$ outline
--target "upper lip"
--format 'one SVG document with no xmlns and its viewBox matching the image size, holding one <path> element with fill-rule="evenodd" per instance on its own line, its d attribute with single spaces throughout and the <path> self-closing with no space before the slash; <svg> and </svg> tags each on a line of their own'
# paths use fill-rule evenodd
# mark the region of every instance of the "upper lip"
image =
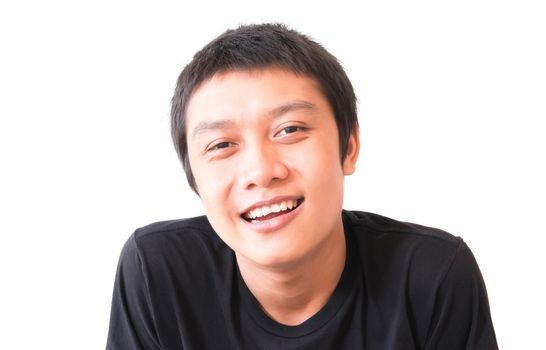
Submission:
<svg viewBox="0 0 546 350">
<path fill-rule="evenodd" d="M 269 206 L 273 204 L 279 203 L 283 201 L 293 200 L 297 200 L 303 197 L 301 196 L 279 196 L 266 200 L 258 202 L 257 202 L 248 207 L 242 211 L 242 215 L 248 213 L 252 210 L 265 206 Z"/>
</svg>

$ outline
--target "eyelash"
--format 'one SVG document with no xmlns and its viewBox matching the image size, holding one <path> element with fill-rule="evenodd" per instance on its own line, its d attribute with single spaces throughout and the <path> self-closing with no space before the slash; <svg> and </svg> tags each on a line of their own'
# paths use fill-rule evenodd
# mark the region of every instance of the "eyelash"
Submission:
<svg viewBox="0 0 546 350">
<path fill-rule="evenodd" d="M 232 143 L 227 141 L 223 141 L 214 145 L 207 149 L 207 152 L 209 152 L 224 149 L 229 147 Z"/>
<path fill-rule="evenodd" d="M 291 134 L 292 134 L 298 131 L 303 131 L 307 130 L 307 128 L 300 126 L 295 125 L 291 125 L 283 128 L 274 136 L 276 136 L 280 134 L 284 131 L 286 135 Z M 291 132 L 287 132 L 286 130 L 288 129 L 293 129 L 293 131 Z"/>
<path fill-rule="evenodd" d="M 289 135 L 295 133 L 299 131 L 305 131 L 308 129 L 307 128 L 300 126 L 295 125 L 291 125 L 283 128 L 278 132 L 274 135 L 277 136 L 282 136 Z M 215 144 L 210 147 L 206 150 L 206 153 L 214 152 L 215 151 L 219 151 L 228 148 L 233 145 L 233 143 L 228 141 L 223 141 Z M 284 131 L 285 135 L 278 135 L 282 133 L 283 133 Z"/>
</svg>

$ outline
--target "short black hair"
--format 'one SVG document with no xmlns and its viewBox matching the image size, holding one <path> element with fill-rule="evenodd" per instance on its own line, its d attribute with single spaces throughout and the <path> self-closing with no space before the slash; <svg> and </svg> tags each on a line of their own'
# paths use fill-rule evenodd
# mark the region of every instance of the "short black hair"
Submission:
<svg viewBox="0 0 546 350">
<path fill-rule="evenodd" d="M 186 109 L 192 94 L 198 86 L 218 73 L 234 71 L 263 69 L 271 67 L 286 69 L 295 73 L 307 76 L 315 80 L 328 101 L 333 111 L 339 135 L 341 161 L 345 159 L 350 135 L 358 126 L 356 106 L 356 97 L 351 83 L 338 60 L 322 46 L 308 37 L 281 24 L 275 23 L 241 25 L 237 28 L 228 30 L 216 38 L 195 54 L 191 62 L 185 66 L 178 78 L 171 106 L 171 133 L 177 153 L 181 161 L 191 188 L 198 193 L 189 162 L 186 132 Z"/>
</svg>

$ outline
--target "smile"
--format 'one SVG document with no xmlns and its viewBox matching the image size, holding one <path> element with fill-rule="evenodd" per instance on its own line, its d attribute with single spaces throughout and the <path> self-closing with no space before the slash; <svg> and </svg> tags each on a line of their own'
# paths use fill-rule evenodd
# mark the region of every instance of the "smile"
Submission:
<svg viewBox="0 0 546 350">
<path fill-rule="evenodd" d="M 303 202 L 304 198 L 294 199 L 295 200 L 290 199 L 281 201 L 267 205 L 256 207 L 246 212 L 241 215 L 246 221 L 251 222 L 259 222 L 272 219 L 272 218 L 284 215 L 296 209 Z"/>
</svg>

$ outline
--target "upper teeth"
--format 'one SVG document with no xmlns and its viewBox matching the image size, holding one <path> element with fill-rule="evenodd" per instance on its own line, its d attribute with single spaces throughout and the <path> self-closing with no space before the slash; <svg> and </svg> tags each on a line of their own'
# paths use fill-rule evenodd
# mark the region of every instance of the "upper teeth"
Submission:
<svg viewBox="0 0 546 350">
<path fill-rule="evenodd" d="M 249 219 L 254 219 L 265 216 L 271 213 L 275 213 L 286 210 L 294 208 L 298 205 L 296 200 L 288 200 L 273 204 L 269 206 L 265 206 L 258 208 L 252 210 L 245 214 L 245 217 Z"/>
</svg>

